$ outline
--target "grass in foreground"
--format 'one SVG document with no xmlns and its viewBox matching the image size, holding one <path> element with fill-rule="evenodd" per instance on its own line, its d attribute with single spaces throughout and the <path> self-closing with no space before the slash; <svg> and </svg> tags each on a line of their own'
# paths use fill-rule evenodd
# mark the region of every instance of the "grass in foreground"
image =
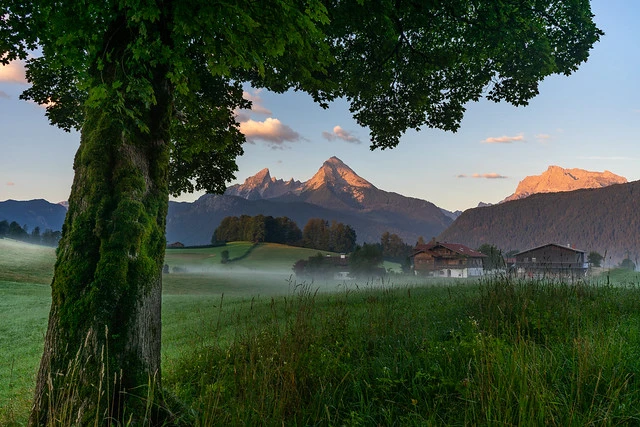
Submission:
<svg viewBox="0 0 640 427">
<path fill-rule="evenodd" d="M 215 309 L 199 315 L 198 332 L 178 359 L 166 362 L 165 384 L 197 412 L 197 425 L 277 424 L 296 425 L 517 425 L 605 425 L 640 423 L 640 292 L 637 287 L 588 286 L 537 282 L 514 282 L 499 279 L 474 286 L 362 290 L 321 296 L 308 286 L 299 287 L 296 294 L 285 298 L 257 301 L 231 308 L 218 304 Z"/>
</svg>

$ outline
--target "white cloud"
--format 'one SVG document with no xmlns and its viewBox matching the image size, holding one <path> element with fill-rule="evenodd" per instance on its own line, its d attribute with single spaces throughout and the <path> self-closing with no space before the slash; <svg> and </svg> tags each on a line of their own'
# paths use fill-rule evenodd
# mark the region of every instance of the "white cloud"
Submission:
<svg viewBox="0 0 640 427">
<path fill-rule="evenodd" d="M 543 140 L 547 140 L 551 138 L 551 135 L 547 134 L 538 134 L 534 136 L 536 137 L 535 138 L 542 141 Z"/>
<path fill-rule="evenodd" d="M 262 140 L 267 142 L 274 148 L 281 148 L 285 142 L 295 142 L 300 140 L 301 136 L 290 127 L 281 123 L 277 118 L 267 118 L 264 122 L 250 120 L 240 123 L 240 130 L 245 136 L 248 142 L 253 143 L 257 140 Z"/>
<path fill-rule="evenodd" d="M 491 144 L 498 143 L 511 143 L 515 141 L 524 141 L 524 137 L 523 134 L 520 134 L 516 136 L 506 136 L 506 135 L 499 137 L 489 137 L 484 140 L 480 141 L 483 143 L 487 143 Z"/>
<path fill-rule="evenodd" d="M 475 173 L 471 176 L 474 178 L 493 179 L 504 179 L 508 177 L 497 173 L 487 173 L 481 174 Z"/>
<path fill-rule="evenodd" d="M 7 66 L 0 65 L 0 82 L 4 82 L 24 84 L 28 83 L 26 79 L 24 64 L 22 61 L 11 61 Z"/>
<path fill-rule="evenodd" d="M 339 126 L 335 126 L 332 132 L 322 131 L 322 135 L 326 140 L 332 141 L 336 139 L 340 139 L 348 142 L 357 144 L 361 143 L 360 139 L 355 136 L 350 132 L 345 130 Z"/>
</svg>

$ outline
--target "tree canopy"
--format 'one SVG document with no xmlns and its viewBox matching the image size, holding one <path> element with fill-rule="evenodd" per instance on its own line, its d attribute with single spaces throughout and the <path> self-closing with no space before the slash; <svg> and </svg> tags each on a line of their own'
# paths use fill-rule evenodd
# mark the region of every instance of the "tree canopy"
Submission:
<svg viewBox="0 0 640 427">
<path fill-rule="evenodd" d="M 372 147 L 393 148 L 406 129 L 428 127 L 457 131 L 467 103 L 485 96 L 523 106 L 538 93 L 538 83 L 549 74 L 570 74 L 588 58 L 590 49 L 602 33 L 594 24 L 588 0 L 514 0 L 499 2 L 483 0 L 451 0 L 446 2 L 362 1 L 253 2 L 155 1 L 57 2 L 54 7 L 47 2 L 4 0 L 0 20 L 0 57 L 4 63 L 16 58 L 29 58 L 29 52 L 38 48 L 43 55 L 27 59 L 27 77 L 33 85 L 22 96 L 47 105 L 47 115 L 51 122 L 67 130 L 82 127 L 85 106 L 98 106 L 114 113 L 126 128 L 150 129 L 144 112 L 157 101 L 152 69 L 159 67 L 173 90 L 171 190 L 174 194 L 195 189 L 220 190 L 235 168 L 234 158 L 242 153 L 243 138 L 234 119 L 233 110 L 251 105 L 242 98 L 242 82 L 281 93 L 290 89 L 306 91 L 323 106 L 340 96 L 346 98 L 358 123 L 370 129 Z M 114 77 L 115 58 L 124 72 Z"/>
</svg>

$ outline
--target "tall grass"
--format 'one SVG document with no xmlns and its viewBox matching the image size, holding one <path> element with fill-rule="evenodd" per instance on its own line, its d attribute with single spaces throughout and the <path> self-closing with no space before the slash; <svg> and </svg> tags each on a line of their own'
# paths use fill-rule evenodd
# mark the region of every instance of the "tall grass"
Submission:
<svg viewBox="0 0 640 427">
<path fill-rule="evenodd" d="M 200 345 L 183 354 L 165 377 L 166 384 L 197 413 L 197 425 L 277 424 L 298 425 L 419 425 L 439 424 L 526 425 L 607 425 L 640 423 L 640 395 L 638 377 L 640 368 L 639 293 L 636 287 L 620 288 L 544 282 L 516 282 L 500 278 L 474 286 L 419 288 L 346 290 L 340 294 L 320 295 L 309 285 L 299 286 L 293 296 L 271 299 L 231 313 L 236 327 L 232 341 L 220 338 L 220 323 L 214 323 Z"/>
</svg>

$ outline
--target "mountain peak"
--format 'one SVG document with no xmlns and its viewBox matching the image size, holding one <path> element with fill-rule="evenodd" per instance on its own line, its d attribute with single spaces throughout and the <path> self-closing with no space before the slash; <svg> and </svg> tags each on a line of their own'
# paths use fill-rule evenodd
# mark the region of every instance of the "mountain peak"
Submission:
<svg viewBox="0 0 640 427">
<path fill-rule="evenodd" d="M 570 169 L 566 169 L 559 166 L 551 165 L 542 175 L 529 176 L 520 181 L 514 194 L 503 200 L 503 202 L 513 200 L 521 199 L 537 193 L 548 193 L 568 191 L 589 188 L 600 188 L 615 184 L 627 183 L 627 179 L 621 176 L 612 173 L 608 171 L 600 172 L 594 172 L 576 168 Z"/>
<path fill-rule="evenodd" d="M 276 197 L 280 196 L 289 192 L 297 192 L 301 188 L 302 184 L 292 178 L 288 181 L 284 181 L 271 176 L 268 168 L 264 168 L 254 175 L 246 179 L 243 184 L 238 184 L 228 187 L 225 193 L 227 195 L 236 196 L 251 200 Z"/>
<path fill-rule="evenodd" d="M 318 171 L 311 179 L 304 183 L 304 190 L 313 190 L 325 185 L 344 189 L 348 187 L 357 188 L 375 188 L 373 185 L 358 175 L 348 166 L 338 158 L 334 156 L 323 163 Z"/>
<path fill-rule="evenodd" d="M 263 183 L 271 180 L 270 172 L 268 168 L 264 168 L 257 173 L 253 176 L 248 178 L 245 182 L 245 184 L 248 183 Z"/>
</svg>

